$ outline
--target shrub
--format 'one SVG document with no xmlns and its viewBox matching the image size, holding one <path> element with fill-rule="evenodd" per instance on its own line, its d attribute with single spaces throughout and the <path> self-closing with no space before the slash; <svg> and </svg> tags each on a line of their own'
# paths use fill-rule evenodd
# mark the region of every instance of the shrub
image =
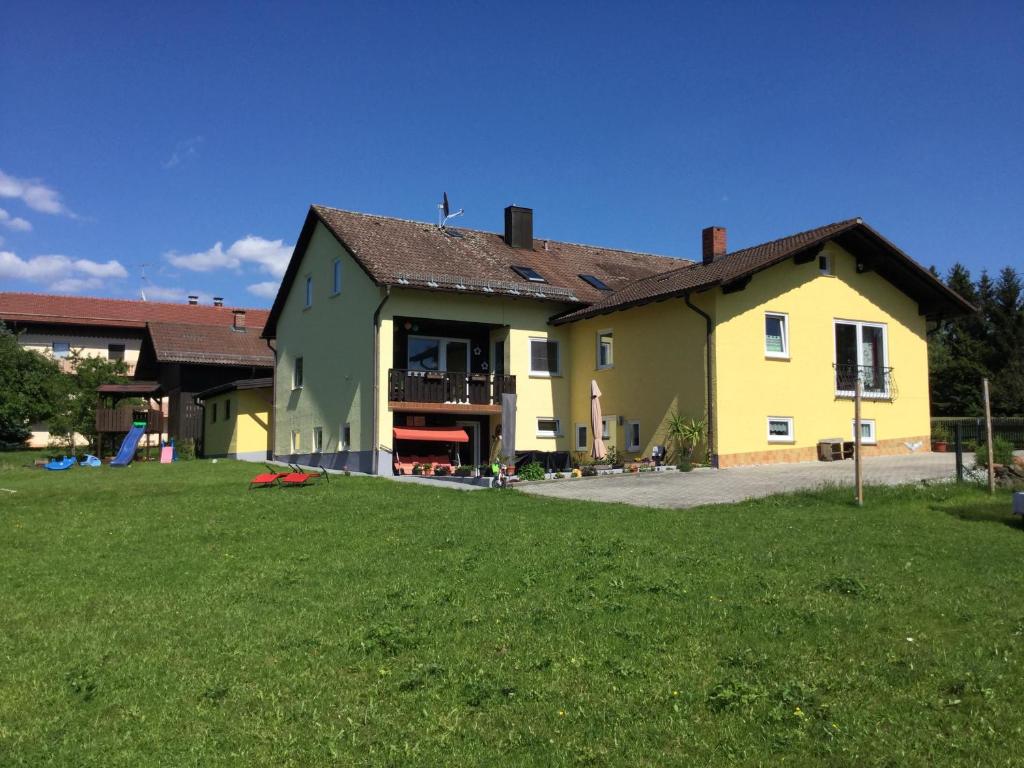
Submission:
<svg viewBox="0 0 1024 768">
<path fill-rule="evenodd" d="M 519 478 L 525 481 L 530 481 L 543 480 L 545 475 L 544 467 L 539 462 L 532 462 L 525 465 L 518 471 Z"/>
<path fill-rule="evenodd" d="M 196 449 L 195 440 L 191 438 L 187 438 L 176 442 L 175 445 L 179 461 L 180 460 L 192 460 L 196 458 Z"/>
<path fill-rule="evenodd" d="M 692 471 L 693 467 L 692 463 L 688 457 L 684 457 L 680 459 L 677 465 L 677 469 L 683 472 L 687 472 Z"/>
<path fill-rule="evenodd" d="M 455 468 L 454 473 L 456 476 L 465 477 L 469 477 L 473 475 L 475 470 L 475 467 L 471 465 L 461 465 Z"/>
<path fill-rule="evenodd" d="M 1011 442 L 1005 438 L 997 436 L 993 438 L 993 460 L 995 464 L 1010 465 L 1013 461 L 1013 446 Z M 988 464 L 988 452 L 986 443 L 982 443 L 978 445 L 975 455 L 975 468 L 986 468 Z"/>
<path fill-rule="evenodd" d="M 447 476 L 451 474 L 451 471 L 449 467 L 442 465 L 436 465 L 434 468 L 434 476 Z"/>
<path fill-rule="evenodd" d="M 581 476 L 587 477 L 596 476 L 597 472 L 596 466 L 593 464 L 588 464 L 581 467 L 580 470 Z"/>
<path fill-rule="evenodd" d="M 932 440 L 936 442 L 950 442 L 950 433 L 948 428 L 942 423 L 937 423 L 932 426 L 931 435 Z"/>
</svg>

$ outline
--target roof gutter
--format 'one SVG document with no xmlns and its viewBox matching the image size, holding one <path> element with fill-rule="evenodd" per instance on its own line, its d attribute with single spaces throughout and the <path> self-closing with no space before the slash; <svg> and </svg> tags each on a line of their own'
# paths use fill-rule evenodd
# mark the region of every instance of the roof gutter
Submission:
<svg viewBox="0 0 1024 768">
<path fill-rule="evenodd" d="M 718 456 L 715 449 L 716 439 L 714 428 L 713 366 L 712 344 L 714 329 L 714 322 L 713 318 L 691 302 L 691 292 L 684 292 L 683 297 L 686 306 L 702 317 L 705 321 L 706 327 L 706 337 L 705 341 L 706 355 L 706 405 L 707 427 L 707 444 L 709 457 L 712 467 L 718 468 Z"/>
<path fill-rule="evenodd" d="M 384 295 L 373 316 L 373 415 L 372 422 L 373 428 L 372 443 L 373 447 L 372 460 L 372 474 L 379 475 L 379 445 L 378 441 L 379 431 L 380 376 L 379 364 L 380 356 L 379 338 L 380 316 L 383 308 L 391 296 L 391 285 L 384 285 Z"/>
<path fill-rule="evenodd" d="M 272 385 L 272 389 L 270 405 L 270 415 L 268 427 L 268 442 L 267 459 L 273 461 L 275 457 L 276 443 L 276 427 L 277 423 L 276 410 L 276 377 L 278 360 L 277 349 L 271 342 L 277 340 L 267 337 L 265 340 L 274 357 L 273 373 L 271 377 Z"/>
</svg>

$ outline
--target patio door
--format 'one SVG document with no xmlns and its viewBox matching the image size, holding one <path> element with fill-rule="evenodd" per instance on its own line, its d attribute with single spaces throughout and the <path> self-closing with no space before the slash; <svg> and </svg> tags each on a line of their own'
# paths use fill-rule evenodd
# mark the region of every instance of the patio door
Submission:
<svg viewBox="0 0 1024 768">
<path fill-rule="evenodd" d="M 466 373 L 469 369 L 469 340 L 419 336 L 410 336 L 408 342 L 408 354 L 407 365 L 410 370 Z"/>
<path fill-rule="evenodd" d="M 464 464 L 471 464 L 478 467 L 481 463 L 480 434 L 480 423 L 475 421 L 456 421 L 456 426 L 464 428 L 470 439 L 468 444 L 459 444 L 460 463 Z"/>
</svg>

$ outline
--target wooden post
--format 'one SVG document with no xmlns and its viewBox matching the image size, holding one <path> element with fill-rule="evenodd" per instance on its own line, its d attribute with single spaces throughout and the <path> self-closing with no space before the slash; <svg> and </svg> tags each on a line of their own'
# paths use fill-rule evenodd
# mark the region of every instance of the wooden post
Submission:
<svg viewBox="0 0 1024 768">
<path fill-rule="evenodd" d="M 983 395 L 986 426 L 986 437 L 988 456 L 988 488 L 990 493 L 994 493 L 995 489 L 994 463 L 993 450 L 992 425 L 989 392 L 989 382 L 987 378 L 983 378 Z"/>
<path fill-rule="evenodd" d="M 855 387 L 854 442 L 855 446 L 854 458 L 855 462 L 855 471 L 856 501 L 859 507 L 863 505 L 863 484 L 861 458 L 861 417 L 862 381 L 860 373 L 858 371 Z"/>
</svg>

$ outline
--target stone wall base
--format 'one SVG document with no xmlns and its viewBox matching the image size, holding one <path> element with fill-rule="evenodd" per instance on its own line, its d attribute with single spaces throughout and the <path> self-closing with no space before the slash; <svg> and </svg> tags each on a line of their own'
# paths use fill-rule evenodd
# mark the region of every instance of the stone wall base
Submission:
<svg viewBox="0 0 1024 768">
<path fill-rule="evenodd" d="M 778 463 L 789 463 L 818 460 L 817 445 L 797 448 L 782 448 L 753 452 L 722 454 L 718 456 L 718 468 Z M 930 452 L 930 435 L 898 438 L 879 441 L 877 445 L 862 445 L 862 457 L 880 456 L 920 454 Z M 908 448 L 907 444 L 921 443 L 915 452 Z"/>
</svg>

